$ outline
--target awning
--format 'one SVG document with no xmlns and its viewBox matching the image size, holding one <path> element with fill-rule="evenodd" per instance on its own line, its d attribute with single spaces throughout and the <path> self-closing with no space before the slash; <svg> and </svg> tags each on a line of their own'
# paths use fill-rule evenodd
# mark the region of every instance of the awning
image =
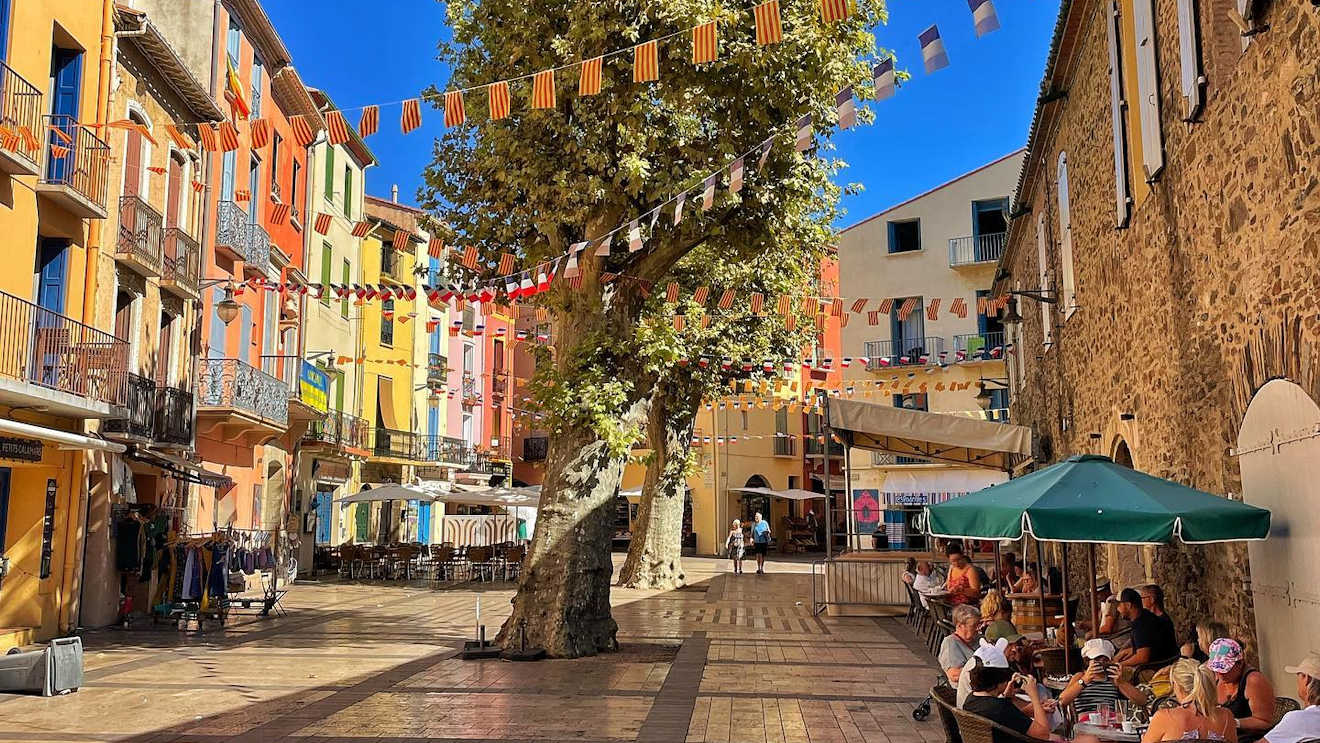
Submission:
<svg viewBox="0 0 1320 743">
<path fill-rule="evenodd" d="M 1007 473 L 985 469 L 959 469 L 939 468 L 908 471 L 892 470 L 888 472 L 880 489 L 886 505 L 920 506 L 940 503 L 1008 481 Z"/>
<path fill-rule="evenodd" d="M 430 502 L 438 500 L 435 494 L 416 488 L 394 484 L 389 484 L 379 487 L 363 490 L 336 500 L 337 503 L 351 503 L 416 500 Z"/>
<path fill-rule="evenodd" d="M 210 471 L 197 464 L 184 459 L 159 452 L 144 452 L 135 450 L 124 454 L 127 459 L 157 467 L 182 481 L 223 490 L 233 487 L 234 481 L 227 475 Z"/>
<path fill-rule="evenodd" d="M 895 407 L 869 402 L 832 397 L 828 402 L 829 426 L 850 447 L 1008 471 L 1018 462 L 1031 454 L 1030 429 L 1020 426 Z"/>
<path fill-rule="evenodd" d="M 104 451 L 111 453 L 123 453 L 126 449 L 125 445 L 76 433 L 34 425 L 6 419 L 0 419 L 0 433 L 7 433 L 39 439 L 57 444 L 61 448 Z"/>
<path fill-rule="evenodd" d="M 391 378 L 380 376 L 378 380 L 378 392 L 377 401 L 378 415 L 385 428 L 392 430 L 401 430 L 397 423 L 394 407 L 394 397 Z"/>
<path fill-rule="evenodd" d="M 826 498 L 824 494 L 800 489 L 791 489 L 783 491 L 779 491 L 768 488 L 754 487 L 744 487 L 742 488 L 731 488 L 731 491 L 760 495 L 797 501 Z"/>
</svg>

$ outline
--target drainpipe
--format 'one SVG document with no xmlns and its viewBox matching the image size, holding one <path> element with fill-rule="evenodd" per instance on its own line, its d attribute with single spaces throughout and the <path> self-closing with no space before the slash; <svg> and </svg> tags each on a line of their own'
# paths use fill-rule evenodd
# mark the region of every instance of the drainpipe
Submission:
<svg viewBox="0 0 1320 743">
<path fill-rule="evenodd" d="M 95 123 L 102 125 L 108 122 L 109 102 L 114 44 L 113 12 L 115 0 L 102 0 L 102 30 L 100 39 L 98 84 Z M 81 321 L 88 326 L 95 326 L 95 298 L 97 291 L 97 271 L 102 234 L 102 220 L 89 220 L 84 277 L 84 291 Z"/>
</svg>

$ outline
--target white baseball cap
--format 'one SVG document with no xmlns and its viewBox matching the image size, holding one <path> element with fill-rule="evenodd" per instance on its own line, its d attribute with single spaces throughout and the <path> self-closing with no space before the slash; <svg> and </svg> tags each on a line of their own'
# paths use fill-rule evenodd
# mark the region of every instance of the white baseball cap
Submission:
<svg viewBox="0 0 1320 743">
<path fill-rule="evenodd" d="M 1113 659 L 1117 652 L 1113 643 L 1108 640 L 1101 638 L 1094 638 L 1086 642 L 1081 651 L 1082 657 L 1087 660 L 1094 660 L 1095 658 L 1102 657 Z"/>
<path fill-rule="evenodd" d="M 1284 671 L 1291 674 L 1301 673 L 1314 678 L 1320 678 L 1320 653 L 1312 651 L 1295 666 L 1285 666 Z"/>
<path fill-rule="evenodd" d="M 997 668 L 1009 668 L 1010 664 L 1005 654 L 1005 650 L 1009 644 L 1007 639 L 1001 638 L 993 644 L 982 638 L 980 642 L 980 647 L 975 651 L 974 656 L 981 659 L 983 666 Z"/>
</svg>

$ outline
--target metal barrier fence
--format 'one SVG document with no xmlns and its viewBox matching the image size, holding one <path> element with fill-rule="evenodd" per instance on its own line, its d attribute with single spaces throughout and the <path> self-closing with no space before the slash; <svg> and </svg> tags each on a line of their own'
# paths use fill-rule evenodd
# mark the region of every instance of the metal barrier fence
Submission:
<svg viewBox="0 0 1320 743">
<path fill-rule="evenodd" d="M 812 612 L 817 615 L 832 607 L 898 607 L 907 606 L 909 601 L 901 576 L 904 565 L 898 560 L 834 559 L 812 562 Z"/>
</svg>

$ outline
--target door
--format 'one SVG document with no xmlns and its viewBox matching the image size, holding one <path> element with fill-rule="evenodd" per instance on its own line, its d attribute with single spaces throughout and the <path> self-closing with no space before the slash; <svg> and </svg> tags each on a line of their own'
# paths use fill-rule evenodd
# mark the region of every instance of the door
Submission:
<svg viewBox="0 0 1320 743">
<path fill-rule="evenodd" d="M 433 403 L 428 406 L 427 415 L 427 432 L 428 460 L 435 461 L 440 459 L 439 407 L 437 403 Z"/>
<path fill-rule="evenodd" d="M 421 502 L 418 507 L 418 541 L 425 545 L 431 543 L 431 503 L 427 502 Z"/>
<path fill-rule="evenodd" d="M 181 227 L 180 221 L 181 217 L 182 197 L 183 164 L 179 155 L 173 152 L 169 158 L 167 180 L 166 227 Z M 167 242 L 166 249 L 167 259 L 173 259 L 177 254 L 176 247 L 173 240 Z"/>
<path fill-rule="evenodd" d="M 137 130 L 127 130 L 126 135 L 123 180 L 123 196 L 138 196 L 141 189 L 141 173 L 143 148 L 142 138 Z M 132 225 L 127 226 L 132 230 Z"/>
<path fill-rule="evenodd" d="M 356 543 L 365 543 L 368 539 L 370 511 L 370 503 L 360 503 L 355 505 L 355 525 L 354 538 Z"/>
<path fill-rule="evenodd" d="M 915 306 L 905 320 L 900 319 L 900 309 L 908 298 L 895 298 L 891 318 L 891 332 L 893 340 L 893 353 L 897 356 L 908 356 L 909 360 L 901 363 L 918 363 L 915 357 L 925 352 L 923 301 L 918 297 Z"/>
<path fill-rule="evenodd" d="M 171 382 L 170 374 L 173 345 L 173 333 L 174 317 L 167 312 L 161 311 L 160 330 L 157 345 L 156 386 L 169 387 Z"/>
<path fill-rule="evenodd" d="M 317 493 L 316 511 L 317 517 L 317 528 L 315 536 L 316 545 L 330 545 L 332 540 L 331 531 L 333 491 L 323 491 Z"/>
<path fill-rule="evenodd" d="M 248 188 L 251 199 L 249 203 L 249 222 L 252 224 L 258 224 L 258 209 L 260 189 L 260 172 L 261 160 L 256 155 L 252 155 L 250 159 L 248 181 Z"/>
<path fill-rule="evenodd" d="M 64 239 L 43 238 L 40 244 L 38 260 L 36 302 L 41 309 L 35 310 L 35 331 L 29 375 L 30 379 L 46 386 L 57 386 L 61 380 L 61 359 L 72 340 L 69 336 L 69 329 L 62 321 L 67 285 L 68 241 Z"/>
<path fill-rule="evenodd" d="M 997 260 L 1002 252 L 1007 226 L 1006 214 L 1007 202 L 1004 198 L 990 200 L 974 201 L 972 205 L 973 231 L 975 258 L 977 262 Z"/>
<path fill-rule="evenodd" d="M 67 261 L 69 241 L 62 238 L 42 238 L 39 249 L 38 282 L 36 297 L 36 304 L 50 312 L 62 314 L 64 310 L 67 285 Z M 51 322 L 43 317 L 39 322 Z"/>
<path fill-rule="evenodd" d="M 82 53 L 77 50 L 62 49 L 57 47 L 52 49 L 51 88 L 51 102 L 52 126 L 58 127 L 69 140 L 59 137 L 61 146 L 69 146 L 76 141 L 76 123 L 78 119 L 81 88 L 81 71 Z M 50 181 L 67 183 L 74 174 L 74 158 L 72 154 L 59 159 L 52 155 L 48 160 L 47 177 Z"/>
</svg>

